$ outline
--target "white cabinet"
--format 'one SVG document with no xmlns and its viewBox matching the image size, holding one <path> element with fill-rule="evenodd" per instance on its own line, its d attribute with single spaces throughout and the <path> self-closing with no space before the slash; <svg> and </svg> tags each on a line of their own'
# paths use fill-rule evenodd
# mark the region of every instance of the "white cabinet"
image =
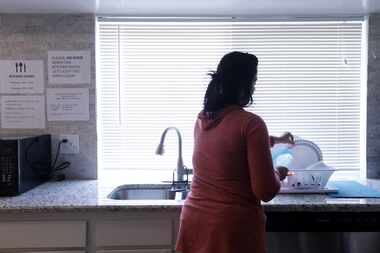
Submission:
<svg viewBox="0 0 380 253">
<path fill-rule="evenodd" d="M 140 250 L 102 250 L 96 252 L 98 253 L 172 253 L 173 251 L 169 249 L 142 249 Z"/>
<path fill-rule="evenodd" d="M 159 248 L 171 247 L 172 243 L 172 221 L 169 219 L 140 219 L 134 220 L 129 220 L 104 221 L 96 224 L 96 244 L 97 248 L 101 247 L 130 246 L 141 246 L 143 247 L 148 246 L 152 248 L 156 247 Z"/>
<path fill-rule="evenodd" d="M 76 251 L 68 250 L 66 251 L 31 251 L 33 252 L 29 251 L 25 252 L 26 253 L 85 253 L 85 251 Z M 17 253 L 23 253 L 18 251 L 17 251 Z"/>
<path fill-rule="evenodd" d="M 28 252 L 33 252 L 33 249 L 40 249 L 45 248 L 50 251 L 50 247 L 56 249 L 55 253 L 67 253 L 65 252 L 75 253 L 82 252 L 77 250 L 69 251 L 60 251 L 60 247 L 63 250 L 66 248 L 73 248 L 84 249 L 86 246 L 86 222 L 78 221 L 31 221 L 15 222 L 0 222 L 0 252 L 4 251 L 1 249 L 28 249 Z"/>
<path fill-rule="evenodd" d="M 170 213 L 166 211 L 163 213 L 152 213 L 148 212 L 134 213 L 116 213 L 112 212 L 98 213 L 63 213 L 47 215 L 44 217 L 39 214 L 28 215 L 18 219 L 10 215 L 7 217 L 0 217 L 0 253 L 174 253 L 175 238 L 178 225 L 178 212 Z"/>
<path fill-rule="evenodd" d="M 97 253 L 172 253 L 173 235 L 173 227 L 171 219 L 132 219 L 128 220 L 123 220 L 101 221 L 96 224 L 96 243 Z M 111 248 L 116 248 L 117 246 L 118 250 L 114 250 Z"/>
</svg>

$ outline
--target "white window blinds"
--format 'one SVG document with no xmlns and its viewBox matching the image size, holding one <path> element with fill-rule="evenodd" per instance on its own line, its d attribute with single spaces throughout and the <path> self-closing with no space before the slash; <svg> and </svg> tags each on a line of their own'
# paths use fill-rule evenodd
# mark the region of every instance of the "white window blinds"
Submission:
<svg viewBox="0 0 380 253">
<path fill-rule="evenodd" d="M 174 133 L 168 135 L 165 143 L 167 152 L 161 157 L 154 154 L 162 132 L 166 127 L 173 126 L 178 127 L 182 132 L 185 164 L 191 168 L 193 128 L 197 113 L 201 110 L 203 96 L 209 80 L 207 72 L 216 69 L 217 63 L 225 53 L 236 50 L 254 53 L 259 59 L 259 71 L 253 105 L 248 109 L 263 117 L 267 124 L 271 134 L 278 135 L 285 131 L 289 131 L 299 136 L 313 141 L 319 145 L 328 164 L 342 170 L 358 170 L 360 165 L 361 117 L 361 85 L 362 21 L 344 22 L 280 22 L 212 21 L 125 21 L 119 22 L 99 21 L 97 32 L 97 84 L 99 169 L 171 170 L 175 168 L 177 152 L 177 141 Z"/>
</svg>

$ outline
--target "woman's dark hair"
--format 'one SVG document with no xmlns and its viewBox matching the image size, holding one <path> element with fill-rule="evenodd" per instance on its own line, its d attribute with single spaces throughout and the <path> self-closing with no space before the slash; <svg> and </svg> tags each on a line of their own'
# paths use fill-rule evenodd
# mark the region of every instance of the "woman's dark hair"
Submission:
<svg viewBox="0 0 380 253">
<path fill-rule="evenodd" d="M 211 80 L 207 88 L 204 99 L 204 105 L 203 112 L 211 116 L 228 105 L 236 105 L 244 107 L 252 103 L 252 96 L 254 89 L 254 85 L 256 80 L 258 60 L 256 56 L 252 54 L 239 52 L 232 52 L 223 56 L 219 63 L 216 71 L 209 74 L 211 76 Z"/>
</svg>

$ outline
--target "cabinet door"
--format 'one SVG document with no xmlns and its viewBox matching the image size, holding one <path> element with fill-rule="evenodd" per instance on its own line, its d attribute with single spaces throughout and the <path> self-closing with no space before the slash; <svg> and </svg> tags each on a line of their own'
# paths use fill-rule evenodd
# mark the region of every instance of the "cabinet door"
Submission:
<svg viewBox="0 0 380 253">
<path fill-rule="evenodd" d="M 98 250 L 97 253 L 173 253 L 173 251 L 169 249 L 139 249 L 133 250 L 130 249 L 126 250 Z"/>
<path fill-rule="evenodd" d="M 69 250 L 65 250 L 67 251 L 42 251 L 44 252 L 40 251 L 35 251 L 29 252 L 31 251 L 24 252 L 26 253 L 85 253 L 85 251 Z M 23 252 L 19 252 L 22 253 L 23 253 Z"/>
<path fill-rule="evenodd" d="M 172 247 L 172 222 L 168 219 L 153 219 L 149 220 L 145 219 L 139 220 L 125 220 L 103 221 L 96 224 L 96 247 L 99 249 L 105 249 L 113 247 L 124 248 L 149 248 L 154 251 L 135 251 L 138 253 L 152 253 L 161 253 L 161 251 L 157 251 L 156 248 L 167 249 Z M 134 253 L 134 251 L 130 252 Z"/>
<path fill-rule="evenodd" d="M 40 221 L 36 222 L 32 221 L 28 221 L 24 222 L 0 222 L 0 253 L 2 248 L 7 249 L 12 249 L 16 248 L 19 249 L 26 248 L 30 249 L 37 248 L 67 248 L 71 247 L 82 248 L 86 247 L 86 222 L 82 221 Z"/>
</svg>

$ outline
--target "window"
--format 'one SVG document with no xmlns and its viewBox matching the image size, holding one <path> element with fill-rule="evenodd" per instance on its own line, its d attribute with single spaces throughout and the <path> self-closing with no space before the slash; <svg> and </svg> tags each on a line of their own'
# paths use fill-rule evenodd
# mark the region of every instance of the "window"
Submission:
<svg viewBox="0 0 380 253">
<path fill-rule="evenodd" d="M 101 170 L 117 169 L 142 172 L 151 171 L 169 178 L 176 164 L 177 142 L 175 133 L 169 134 L 165 142 L 167 152 L 161 157 L 154 154 L 163 129 L 173 125 L 182 131 L 185 164 L 191 168 L 192 142 L 194 121 L 202 106 L 203 95 L 209 80 L 207 72 L 215 70 L 219 60 L 225 53 L 236 50 L 254 53 L 259 59 L 259 70 L 253 105 L 248 109 L 263 117 L 272 135 L 278 135 L 287 130 L 299 136 L 313 141 L 321 147 L 326 163 L 340 170 L 359 171 L 362 152 L 359 147 L 363 137 L 364 122 L 361 118 L 361 111 L 364 105 L 361 86 L 362 56 L 362 21 L 269 22 L 257 22 L 237 20 L 220 21 L 204 20 L 126 20 L 117 22 L 99 18 L 97 32 L 97 85 L 99 165 Z"/>
</svg>

